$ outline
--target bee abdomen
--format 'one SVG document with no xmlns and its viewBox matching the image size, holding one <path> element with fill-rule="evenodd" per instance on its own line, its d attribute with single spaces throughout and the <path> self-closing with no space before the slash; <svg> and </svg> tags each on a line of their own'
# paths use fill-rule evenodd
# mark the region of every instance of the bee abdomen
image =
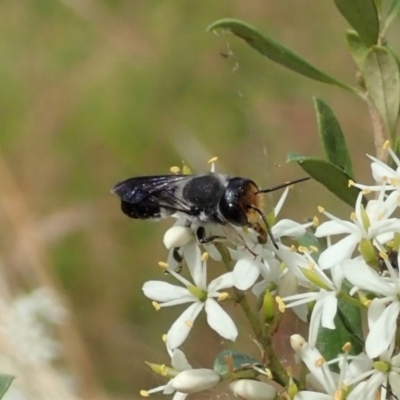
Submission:
<svg viewBox="0 0 400 400">
<path fill-rule="evenodd" d="M 135 204 L 124 201 L 121 201 L 121 209 L 128 217 L 136 219 L 143 219 L 160 218 L 165 216 L 165 209 L 161 210 L 161 207 L 154 205 L 145 205 L 138 203 Z"/>
</svg>

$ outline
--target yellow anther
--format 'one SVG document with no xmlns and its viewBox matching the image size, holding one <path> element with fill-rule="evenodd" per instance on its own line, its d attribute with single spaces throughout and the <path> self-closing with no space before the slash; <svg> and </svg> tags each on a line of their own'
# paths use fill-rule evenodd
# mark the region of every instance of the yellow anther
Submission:
<svg viewBox="0 0 400 400">
<path fill-rule="evenodd" d="M 149 397 L 149 395 L 148 391 L 144 390 L 141 390 L 140 393 L 141 396 L 144 397 Z"/>
<path fill-rule="evenodd" d="M 308 253 L 308 249 L 304 246 L 298 246 L 298 250 L 299 252 L 305 254 L 303 253 Z"/>
<path fill-rule="evenodd" d="M 190 328 L 194 327 L 193 326 L 193 321 L 187 320 L 186 322 L 185 320 L 185 324 Z"/>
<path fill-rule="evenodd" d="M 176 166 L 172 166 L 170 169 L 170 172 L 174 174 L 178 174 L 180 171 L 180 167 Z"/>
<path fill-rule="evenodd" d="M 161 365 L 160 371 L 162 376 L 167 376 L 168 370 L 168 369 L 164 363 L 163 365 Z"/>
<path fill-rule="evenodd" d="M 350 352 L 351 348 L 352 348 L 352 344 L 349 342 L 347 342 L 343 345 L 342 350 L 342 351 L 347 353 Z"/>
<path fill-rule="evenodd" d="M 383 149 L 386 150 L 390 147 L 390 141 L 388 140 L 386 140 L 383 146 Z"/>
<path fill-rule="evenodd" d="M 391 180 L 390 178 L 390 184 L 395 187 L 398 186 L 400 181 L 399 180 L 399 179 L 392 178 Z"/>
<path fill-rule="evenodd" d="M 155 301 L 153 301 L 152 304 L 156 311 L 159 311 L 161 307 L 159 303 Z"/>
<path fill-rule="evenodd" d="M 208 162 L 208 164 L 210 164 L 216 162 L 218 159 L 219 158 L 215 156 L 211 158 Z"/>
<path fill-rule="evenodd" d="M 208 252 L 204 252 L 201 257 L 202 261 L 205 262 L 207 261 L 209 257 L 209 253 Z"/>
<path fill-rule="evenodd" d="M 271 380 L 273 379 L 273 376 L 271 370 L 267 368 L 265 368 L 266 377 Z"/>
<path fill-rule="evenodd" d="M 350 217 L 350 218 L 352 221 L 357 220 L 357 216 L 356 216 L 355 212 L 351 212 Z"/>
<path fill-rule="evenodd" d="M 323 212 L 325 211 L 324 207 L 320 206 L 317 207 L 318 212 L 322 213 Z"/>
<path fill-rule="evenodd" d="M 362 304 L 367 307 L 369 307 L 370 303 L 371 305 L 372 300 L 368 299 L 366 300 L 362 303 Z"/>
<path fill-rule="evenodd" d="M 297 252 L 297 250 L 295 246 L 295 245 L 292 244 L 290 248 L 290 251 L 293 252 Z"/>
<path fill-rule="evenodd" d="M 163 334 L 162 337 L 163 342 L 166 343 L 167 339 L 167 334 Z"/>
<path fill-rule="evenodd" d="M 352 180 L 349 180 L 348 183 L 348 187 L 350 187 L 354 185 L 356 183 Z"/>
<path fill-rule="evenodd" d="M 280 296 L 276 296 L 275 300 L 278 305 L 278 308 L 281 313 L 284 313 L 285 311 L 285 305 L 281 297 Z"/>
<path fill-rule="evenodd" d="M 218 297 L 217 299 L 218 301 L 222 301 L 226 300 L 229 296 L 230 295 L 226 292 L 221 292 Z"/>
<path fill-rule="evenodd" d="M 362 190 L 362 194 L 365 195 L 367 195 L 371 193 L 371 190 L 367 188 L 366 188 Z"/>
<path fill-rule="evenodd" d="M 322 356 L 321 358 L 317 359 L 315 363 L 315 364 L 317 367 L 321 367 L 325 362 L 325 360 Z"/>
<path fill-rule="evenodd" d="M 167 268 L 168 270 L 169 265 L 165 262 L 162 261 L 158 262 L 159 267 L 161 267 L 161 268 L 166 270 Z"/>
<path fill-rule="evenodd" d="M 316 246 L 310 245 L 309 247 L 311 251 L 316 252 L 316 253 L 320 251 L 319 250 Z"/>
</svg>

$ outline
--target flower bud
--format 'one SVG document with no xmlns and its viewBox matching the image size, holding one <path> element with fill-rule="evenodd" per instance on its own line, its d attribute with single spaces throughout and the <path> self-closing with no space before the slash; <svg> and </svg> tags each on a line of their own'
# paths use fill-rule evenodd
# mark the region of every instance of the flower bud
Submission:
<svg viewBox="0 0 400 400">
<path fill-rule="evenodd" d="M 177 391 L 188 394 L 198 392 L 209 389 L 217 385 L 220 381 L 220 377 L 218 373 L 213 370 L 209 369 L 193 369 L 181 372 L 171 381 L 172 387 Z"/>
<path fill-rule="evenodd" d="M 174 226 L 167 230 L 164 236 L 163 241 L 166 248 L 169 249 L 182 246 L 186 244 L 193 238 L 193 234 L 192 230 L 188 227 L 182 226 Z"/>
<path fill-rule="evenodd" d="M 269 400 L 273 399 L 276 395 L 276 389 L 270 385 L 266 383 L 254 380 L 248 379 L 241 379 L 233 382 L 229 385 L 229 387 L 234 396 L 244 400 Z"/>
<path fill-rule="evenodd" d="M 266 290 L 263 300 L 264 318 L 264 322 L 269 323 L 273 320 L 274 316 L 274 308 L 275 302 L 273 297 L 270 292 L 271 291 Z"/>
<path fill-rule="evenodd" d="M 303 337 L 297 334 L 295 334 L 290 337 L 290 343 L 293 350 L 298 354 L 300 354 L 303 347 L 303 346 L 307 343 Z"/>
</svg>

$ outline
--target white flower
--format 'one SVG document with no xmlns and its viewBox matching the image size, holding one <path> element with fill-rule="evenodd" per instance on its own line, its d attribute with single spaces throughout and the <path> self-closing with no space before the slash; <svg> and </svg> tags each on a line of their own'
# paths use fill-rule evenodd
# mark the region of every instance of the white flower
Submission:
<svg viewBox="0 0 400 400">
<path fill-rule="evenodd" d="M 331 371 L 328 364 L 317 349 L 311 346 L 299 335 L 292 335 L 290 340 L 292 348 L 305 364 L 310 372 L 310 374 L 307 378 L 307 383 L 316 391 L 305 390 L 296 394 L 293 400 L 336 400 L 346 398 L 348 381 L 353 375 L 356 368 L 352 364 L 348 364 L 348 351 L 335 360 L 331 360 L 330 364 L 338 361 L 340 369 L 340 375 Z M 363 399 L 362 396 L 356 399 Z M 321 391 L 326 393 L 319 393 Z"/>
<path fill-rule="evenodd" d="M 230 383 L 229 387 L 234 396 L 243 400 L 271 400 L 275 398 L 276 394 L 276 389 L 270 385 L 266 383 L 254 380 L 248 379 L 240 379 Z"/>
<path fill-rule="evenodd" d="M 388 145 L 387 148 L 389 154 L 397 167 L 396 169 L 391 168 L 391 167 L 382 161 L 372 156 L 367 155 L 372 161 L 371 166 L 372 174 L 377 184 L 371 186 L 355 184 L 355 186 L 363 189 L 366 188 L 372 191 L 380 191 L 383 185 L 385 190 L 395 190 L 399 191 L 400 187 L 400 160 L 392 149 Z"/>
<path fill-rule="evenodd" d="M 394 233 L 400 231 L 400 220 L 396 218 L 389 218 L 398 205 L 397 200 L 397 196 L 390 195 L 385 200 L 383 191 L 381 191 L 379 199 L 369 201 L 365 209 L 362 207 L 362 191 L 358 196 L 355 208 L 355 212 L 352 216 L 352 221 L 347 221 L 337 218 L 331 214 L 324 211 L 322 213 L 332 220 L 321 224 L 317 229 L 315 235 L 317 237 L 324 237 L 339 234 L 347 234 L 347 236 L 326 249 L 319 257 L 319 263 L 322 269 L 330 268 L 346 259 L 351 258 L 353 251 L 363 238 L 373 241 L 374 239 L 383 244 L 392 239 Z"/>
<path fill-rule="evenodd" d="M 296 294 L 282 298 L 286 308 L 292 307 L 296 307 L 310 303 L 315 302 L 313 309 L 309 326 L 309 345 L 314 347 L 316 343 L 320 326 L 329 329 L 335 329 L 334 319 L 337 311 L 337 293 L 339 293 L 341 288 L 342 278 L 340 278 L 336 281 L 331 281 L 329 277 L 324 273 L 314 261 L 306 249 L 303 249 L 303 254 L 296 253 L 297 266 L 302 273 L 304 277 L 308 278 L 309 282 L 309 287 L 313 290 L 300 294 Z"/>
<path fill-rule="evenodd" d="M 337 378 L 330 370 L 328 365 L 323 358 L 320 352 L 316 348 L 309 345 L 301 336 L 296 334 L 290 337 L 290 342 L 293 349 L 296 353 L 306 365 L 308 369 L 313 376 L 322 387 L 327 394 L 334 394 L 337 388 Z M 304 392 L 302 395 L 297 394 L 294 400 L 310 398 Z"/>
<path fill-rule="evenodd" d="M 393 347 L 380 356 L 378 361 L 374 361 L 369 358 L 363 353 L 355 357 L 352 364 L 356 364 L 359 373 L 355 375 L 344 383 L 347 385 L 351 385 L 358 383 L 346 399 L 353 400 L 357 400 L 361 398 L 364 400 L 374 400 L 378 398 L 377 395 L 380 391 L 380 399 L 387 399 L 387 389 L 389 386 L 393 395 L 399 398 L 400 394 L 400 354 L 391 357 Z"/>
<path fill-rule="evenodd" d="M 260 245 L 252 246 L 249 242 L 249 247 L 256 256 L 252 254 L 246 249 L 234 252 L 234 257 L 237 261 L 233 270 L 234 280 L 234 286 L 241 290 L 246 290 L 253 286 L 261 273 L 266 281 L 275 281 L 278 273 L 276 266 L 280 264 L 275 258 L 275 254 L 279 254 L 283 245 L 281 243 L 278 250 L 276 250 L 270 239 L 265 246 Z M 312 225 L 312 223 L 301 224 L 290 220 L 286 219 L 280 221 L 272 227 L 272 231 L 274 238 L 278 241 L 283 237 L 294 237 L 302 235 L 306 232 L 306 228 Z M 272 275 L 266 274 L 265 267 Z"/>
<path fill-rule="evenodd" d="M 167 336 L 167 346 L 172 349 L 179 347 L 185 340 L 189 333 L 195 319 L 202 309 L 204 308 L 207 314 L 207 320 L 210 327 L 223 337 L 234 341 L 238 334 L 237 329 L 232 319 L 222 308 L 215 299 L 219 299 L 223 298 L 227 295 L 219 292 L 219 290 L 229 288 L 233 286 L 233 277 L 231 272 L 222 275 L 212 281 L 207 285 L 207 269 L 206 260 L 202 260 L 200 249 L 194 242 L 191 242 L 184 247 L 184 257 L 186 261 L 194 283 L 193 284 L 180 275 L 169 269 L 169 273 L 184 285 L 185 287 L 173 285 L 162 281 L 150 281 L 145 283 L 143 287 L 144 294 L 149 298 L 159 302 L 158 307 L 164 307 L 187 303 L 192 303 L 180 316 L 173 324 L 169 330 Z"/>
<path fill-rule="evenodd" d="M 142 395 L 146 397 L 150 394 L 162 391 L 165 394 L 171 394 L 175 392 L 173 400 L 184 400 L 188 394 L 200 392 L 211 388 L 217 385 L 220 380 L 220 376 L 214 370 L 201 368 L 195 369 L 189 364 L 184 353 L 180 349 L 171 350 L 166 347 L 171 357 L 171 364 L 173 368 L 168 368 L 164 366 L 157 366 L 162 373 L 164 375 L 171 378 L 166 384 L 146 391 L 141 391 Z"/>
<path fill-rule="evenodd" d="M 376 294 L 383 297 L 373 299 L 368 309 L 368 318 L 369 332 L 366 341 L 366 352 L 370 358 L 377 357 L 389 348 L 394 341 L 397 327 L 397 318 L 400 312 L 400 283 L 399 278 L 390 263 L 385 262 L 390 276 L 381 276 L 370 267 L 361 259 L 343 261 L 343 271 L 346 277 L 351 283 L 359 288 Z"/>
</svg>

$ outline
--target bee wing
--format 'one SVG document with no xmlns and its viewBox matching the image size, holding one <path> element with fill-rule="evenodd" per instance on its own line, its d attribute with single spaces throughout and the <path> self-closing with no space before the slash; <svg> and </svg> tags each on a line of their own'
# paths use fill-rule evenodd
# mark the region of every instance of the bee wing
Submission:
<svg viewBox="0 0 400 400">
<path fill-rule="evenodd" d="M 187 203 L 176 194 L 177 189 L 183 186 L 185 182 L 191 179 L 192 175 L 162 175 L 160 176 L 154 176 L 134 177 L 119 183 L 113 188 L 112 192 L 117 194 L 121 198 L 122 202 L 133 204 L 154 205 L 176 211 L 188 213 L 191 208 Z"/>
</svg>

